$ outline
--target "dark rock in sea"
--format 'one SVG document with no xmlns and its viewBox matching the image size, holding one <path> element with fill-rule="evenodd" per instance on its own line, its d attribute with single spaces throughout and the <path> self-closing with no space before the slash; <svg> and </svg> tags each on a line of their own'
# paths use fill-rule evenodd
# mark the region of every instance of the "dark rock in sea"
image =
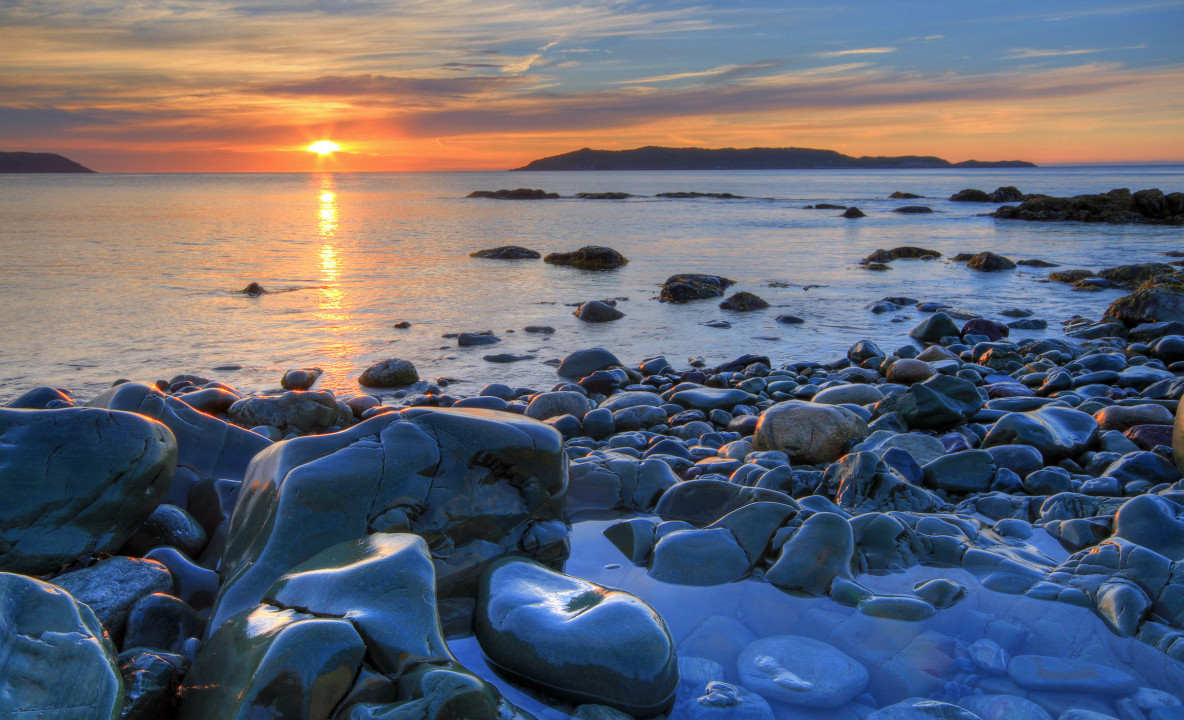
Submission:
<svg viewBox="0 0 1184 720">
<path fill-rule="evenodd" d="M 984 272 L 991 272 L 1016 268 L 1016 264 L 1008 258 L 989 252 L 983 252 L 975 255 L 968 261 L 968 268 Z"/>
<path fill-rule="evenodd" d="M 993 216 L 1002 219 L 1017 219 L 1033 221 L 1066 221 L 1123 223 L 1184 224 L 1184 193 L 1165 194 L 1157 189 L 1142 190 L 1132 193 L 1127 189 L 1117 189 L 1101 194 L 1090 194 L 1071 197 L 1029 196 L 1018 206 L 1005 206 L 998 209 Z"/>
<path fill-rule="evenodd" d="M 608 192 L 580 192 L 575 195 L 576 198 L 583 199 L 610 200 L 619 200 L 633 197 L 630 193 L 610 191 Z"/>
<path fill-rule="evenodd" d="M 520 246 L 508 245 L 493 248 L 483 249 L 470 253 L 470 257 L 489 259 L 506 260 L 529 259 L 537 259 L 542 256 L 539 252 Z"/>
<path fill-rule="evenodd" d="M 891 199 L 918 199 L 924 196 L 908 192 L 899 191 L 895 191 L 888 197 Z"/>
<path fill-rule="evenodd" d="M 990 196 L 990 201 L 996 203 L 1018 202 L 1024 198 L 1023 193 L 1017 188 L 1013 186 L 1003 186 L 996 189 Z"/>
<path fill-rule="evenodd" d="M 956 202 L 979 202 L 983 203 L 992 202 L 990 195 L 984 191 L 975 189 L 963 189 L 950 197 L 949 200 Z"/>
<path fill-rule="evenodd" d="M 1115 300 L 1106 311 L 1105 315 L 1116 319 L 1128 327 L 1134 327 L 1146 323 L 1169 322 L 1184 322 L 1184 277 L 1172 276 L 1164 278 L 1145 281 L 1135 292 Z"/>
<path fill-rule="evenodd" d="M 457 345 L 461 347 L 484 346 L 498 343 L 502 341 L 490 332 L 462 332 L 457 335 Z"/>
<path fill-rule="evenodd" d="M 656 194 L 655 197 L 673 199 L 686 199 L 703 198 L 726 199 L 744 199 L 744 196 L 738 196 L 731 193 L 719 193 L 687 191 L 682 191 L 678 192 L 665 192 Z"/>
<path fill-rule="evenodd" d="M 257 604 L 274 581 L 307 558 L 337 543 L 355 540 L 373 532 L 412 532 L 434 538 L 440 612 L 446 623 L 466 621 L 478 574 L 487 561 L 512 551 L 547 559 L 562 553 L 566 539 L 561 500 L 566 483 L 566 462 L 560 434 L 542 423 L 508 413 L 420 407 L 385 413 L 338 433 L 289 440 L 273 446 L 257 457 L 244 481 L 228 531 L 221 571 L 224 581 L 211 621 L 211 628 Z"/>
<path fill-rule="evenodd" d="M 892 208 L 892 212 L 903 214 L 926 214 L 935 212 L 930 207 L 921 205 L 910 205 Z"/>
<path fill-rule="evenodd" d="M 68 592 L 77 600 L 84 603 L 94 611 L 95 615 L 113 639 L 122 638 L 129 612 L 140 599 L 155 593 L 172 593 L 174 582 L 171 574 L 165 566 L 157 561 L 117 556 L 102 561 L 94 565 L 58 576 L 54 579 L 54 583 Z"/>
<path fill-rule="evenodd" d="M 924 319 L 909 332 L 910 337 L 923 344 L 939 343 L 943 337 L 960 336 L 961 330 L 955 322 L 945 312 L 935 312 L 934 314 Z"/>
<path fill-rule="evenodd" d="M 861 262 L 860 267 L 865 270 L 881 272 L 888 271 L 892 269 L 887 263 L 865 262 Z"/>
<path fill-rule="evenodd" d="M 572 378 L 583 378 L 598 370 L 620 366 L 621 363 L 614 354 L 602 348 L 591 348 L 573 352 L 563 359 L 556 371 L 561 377 Z"/>
<path fill-rule="evenodd" d="M 388 358 L 366 369 L 358 379 L 359 384 L 364 387 L 401 387 L 415 384 L 420 380 L 415 367 L 410 361 L 396 358 Z"/>
<path fill-rule="evenodd" d="M 118 718 L 123 704 L 122 684 L 112 644 L 92 610 L 55 586 L 23 575 L 0 572 L 0 656 L 4 675 L 0 679 L 0 715 L 7 717 L 29 717 L 62 718 L 79 717 Z"/>
<path fill-rule="evenodd" d="M 783 324 L 803 324 L 805 319 L 792 315 L 779 315 L 775 318 L 777 322 Z"/>
<path fill-rule="evenodd" d="M 582 321 L 596 323 L 606 322 L 618 320 L 626 315 L 614 306 L 602 301 L 590 301 L 581 304 L 573 314 Z"/>
<path fill-rule="evenodd" d="M 1107 280 L 1112 286 L 1129 290 L 1137 289 L 1144 282 L 1157 280 L 1162 281 L 1172 277 L 1179 277 L 1180 273 L 1177 269 L 1170 265 L 1162 263 L 1142 263 L 1119 266 L 1105 269 L 1099 272 L 1098 276 Z"/>
<path fill-rule="evenodd" d="M 228 413 L 233 422 L 243 427 L 270 426 L 279 428 L 282 433 L 296 432 L 300 434 L 321 433 L 335 427 L 340 428 L 350 425 L 354 418 L 352 410 L 341 401 L 337 399 L 331 391 L 288 392 L 278 396 L 261 396 L 244 398 L 236 402 L 229 408 Z"/>
<path fill-rule="evenodd" d="M 1016 261 L 1018 265 L 1023 266 L 1044 268 L 1051 267 L 1059 267 L 1059 263 L 1050 262 L 1038 259 L 1023 259 Z"/>
<path fill-rule="evenodd" d="M 244 289 L 237 291 L 237 292 L 254 297 L 264 294 L 268 292 L 264 287 L 257 282 L 250 282 Z"/>
<path fill-rule="evenodd" d="M 1043 330 L 1047 328 L 1048 324 L 1046 320 L 1033 318 L 1025 318 L 1006 323 L 1007 328 L 1018 330 Z"/>
<path fill-rule="evenodd" d="M 525 354 L 501 353 L 484 355 L 482 359 L 488 362 L 504 364 L 523 361 L 533 359 L 535 355 Z"/>
<path fill-rule="evenodd" d="M 501 189 L 494 191 L 473 191 L 466 198 L 482 198 L 516 200 L 555 199 L 559 198 L 558 193 L 549 193 L 540 189 L 516 188 L 518 189 Z"/>
<path fill-rule="evenodd" d="M 659 296 L 660 300 L 666 302 L 684 303 L 693 300 L 722 296 L 727 288 L 734 284 L 732 280 L 719 276 L 695 274 L 676 274 L 667 278 L 662 287 Z"/>
<path fill-rule="evenodd" d="M 809 205 L 803 209 L 830 210 L 846 210 L 848 206 L 829 203 L 817 203 L 819 204 Z"/>
<path fill-rule="evenodd" d="M 319 368 L 302 368 L 287 371 L 281 379 L 281 387 L 286 390 L 307 390 L 312 387 L 322 374 L 323 370 Z"/>
<path fill-rule="evenodd" d="M 941 257 L 941 253 L 936 251 L 918 247 L 902 246 L 890 250 L 878 249 L 864 259 L 862 263 L 886 263 L 901 259 L 933 259 Z M 911 303 L 897 303 L 901 304 L 913 304 Z"/>
<path fill-rule="evenodd" d="M 531 325 L 523 328 L 524 332 L 532 334 L 552 334 L 555 332 L 555 328 L 548 326 L 541 326 Z"/>
<path fill-rule="evenodd" d="M 1084 269 L 1071 269 L 1073 270 L 1056 271 L 1050 272 L 1048 277 L 1051 281 L 1069 284 L 1073 284 L 1085 279 L 1095 277 L 1095 272 Z"/>
<path fill-rule="evenodd" d="M 629 262 L 624 256 L 611 248 L 600 246 L 585 246 L 573 252 L 559 253 L 550 253 L 543 258 L 545 262 L 550 264 L 574 267 L 579 269 L 597 271 L 617 269 L 623 266 Z"/>
<path fill-rule="evenodd" d="M 998 341 L 1008 337 L 1010 332 L 1009 326 L 984 318 L 975 318 L 965 323 L 962 328 L 960 334 L 963 338 L 969 335 L 975 335 L 986 336 L 990 342 Z"/>
<path fill-rule="evenodd" d="M 0 434 L 3 459 L 0 469 L 0 570 L 39 575 L 52 572 L 85 552 L 113 553 L 119 550 L 165 498 L 177 465 L 177 441 L 167 427 L 156 421 L 130 413 L 88 408 L 68 408 L 56 410 L 0 410 Z"/>
<path fill-rule="evenodd" d="M 399 321 L 392 326 L 397 329 L 407 329 L 411 327 L 411 323 L 408 321 Z"/>
<path fill-rule="evenodd" d="M 753 439 L 753 446 L 760 451 L 774 450 L 784 452 L 792 461 L 813 464 L 827 464 L 839 458 L 868 436 L 867 424 L 859 415 L 841 406 L 818 405 L 796 401 L 788 401 L 774 405 L 762 412 Z"/>
<path fill-rule="evenodd" d="M 366 645 L 350 621 L 337 618 L 325 618 L 299 611 L 257 604 L 213 626 L 218 630 L 205 642 L 185 678 L 177 720 L 200 720 L 213 717 L 262 717 L 325 718 L 349 690 L 366 654 Z"/>
<path fill-rule="evenodd" d="M 867 216 L 863 212 L 856 207 L 851 206 L 847 208 L 841 215 L 841 217 L 849 219 L 861 218 Z"/>
<path fill-rule="evenodd" d="M 675 646 L 662 617 L 638 597 L 563 574 L 522 558 L 505 558 L 490 564 L 481 579 L 474 625 L 476 637 L 490 662 L 517 680 L 574 703 L 592 703 L 611 707 L 645 718 L 666 711 L 674 702 L 679 676 Z"/>
<path fill-rule="evenodd" d="M 748 311 L 765 309 L 769 307 L 769 303 L 756 295 L 746 291 L 741 291 L 734 294 L 719 304 L 720 309 L 739 311 Z"/>
</svg>

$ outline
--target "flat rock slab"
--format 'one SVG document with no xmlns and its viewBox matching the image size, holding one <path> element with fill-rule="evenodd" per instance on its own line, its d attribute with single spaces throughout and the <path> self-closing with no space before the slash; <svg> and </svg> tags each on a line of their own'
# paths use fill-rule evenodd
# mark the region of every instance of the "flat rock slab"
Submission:
<svg viewBox="0 0 1184 720">
<path fill-rule="evenodd" d="M 516 558 L 503 558 L 489 565 L 481 581 L 474 627 L 476 637 L 491 663 L 544 692 L 574 702 L 606 705 L 642 718 L 666 711 L 674 701 L 679 678 L 678 667 L 673 641 L 662 617 L 638 597 L 556 572 L 534 562 Z"/>
<path fill-rule="evenodd" d="M 1133 677 L 1118 669 L 1080 660 L 1038 655 L 1018 655 L 1010 660 L 1007 671 L 1012 680 L 1025 689 L 1058 692 L 1075 692 L 1089 694 L 1127 695 L 1138 689 L 1139 684 Z"/>
<path fill-rule="evenodd" d="M 801 707 L 830 709 L 842 706 L 865 690 L 870 675 L 865 667 L 836 648 L 823 642 L 802 636 L 779 635 L 762 638 L 748 645 L 741 653 L 737 661 L 741 684 L 770 701 L 778 701 Z"/>
</svg>

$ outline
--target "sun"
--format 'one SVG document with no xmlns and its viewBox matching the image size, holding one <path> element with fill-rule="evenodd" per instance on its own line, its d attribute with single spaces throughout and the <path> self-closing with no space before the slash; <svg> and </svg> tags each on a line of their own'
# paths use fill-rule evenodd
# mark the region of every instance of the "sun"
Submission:
<svg viewBox="0 0 1184 720">
<path fill-rule="evenodd" d="M 323 140 L 311 144 L 306 150 L 317 153 L 321 155 L 327 155 L 333 152 L 340 150 L 340 147 L 332 141 Z"/>
</svg>

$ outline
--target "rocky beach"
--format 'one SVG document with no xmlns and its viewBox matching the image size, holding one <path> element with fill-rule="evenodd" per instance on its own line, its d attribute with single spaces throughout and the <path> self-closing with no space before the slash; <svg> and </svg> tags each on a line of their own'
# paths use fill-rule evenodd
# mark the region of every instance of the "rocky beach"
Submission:
<svg viewBox="0 0 1184 720">
<path fill-rule="evenodd" d="M 1121 292 L 1101 314 L 1068 318 L 1059 331 L 1022 303 L 987 316 L 928 297 L 885 296 L 865 312 L 907 321 L 908 343 L 853 336 L 841 357 L 807 359 L 758 347 L 719 364 L 700 357 L 622 356 L 611 347 L 584 347 L 557 358 L 548 385 L 456 382 L 394 353 L 368 364 L 351 392 L 323 388 L 324 368 L 293 366 L 262 393 L 197 373 L 115 380 L 99 393 L 30 385 L 0 413 L 0 716 L 55 718 L 258 718 L 450 720 L 688 718 L 695 720 L 1170 720 L 1184 717 L 1184 300 L 1179 251 L 1100 269 L 1057 268 L 1048 279 L 1069 293 Z M 965 201 L 1018 203 L 992 211 L 999 222 L 1180 223 L 1184 194 L 1146 190 L 1052 199 L 1002 188 Z M 659 308 L 719 307 L 736 317 L 767 312 L 789 327 L 804 324 L 749 291 L 732 291 L 748 279 L 679 271 L 661 284 Z M 547 254 L 512 245 L 477 251 L 475 262 L 539 262 L 585 273 L 617 273 L 631 260 L 610 247 Z M 911 245 L 876 249 L 856 272 L 880 272 L 909 263 L 963 263 L 973 273 L 1005 273 L 1017 262 L 988 250 L 945 259 L 937 250 Z M 616 299 L 604 297 L 567 310 L 587 328 L 621 320 Z M 448 339 L 483 353 L 500 338 L 474 330 Z M 498 191 L 474 201 L 563 201 L 531 192 Z M 554 329 L 527 325 L 523 333 L 544 336 Z"/>
</svg>

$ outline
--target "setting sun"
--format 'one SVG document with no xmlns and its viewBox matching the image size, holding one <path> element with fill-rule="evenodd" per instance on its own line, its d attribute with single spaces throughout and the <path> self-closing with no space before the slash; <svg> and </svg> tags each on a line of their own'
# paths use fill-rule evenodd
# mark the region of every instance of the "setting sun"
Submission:
<svg viewBox="0 0 1184 720">
<path fill-rule="evenodd" d="M 336 143 L 326 140 L 313 143 L 307 148 L 308 150 L 322 155 L 326 155 L 339 150 L 340 148 Z"/>
</svg>

